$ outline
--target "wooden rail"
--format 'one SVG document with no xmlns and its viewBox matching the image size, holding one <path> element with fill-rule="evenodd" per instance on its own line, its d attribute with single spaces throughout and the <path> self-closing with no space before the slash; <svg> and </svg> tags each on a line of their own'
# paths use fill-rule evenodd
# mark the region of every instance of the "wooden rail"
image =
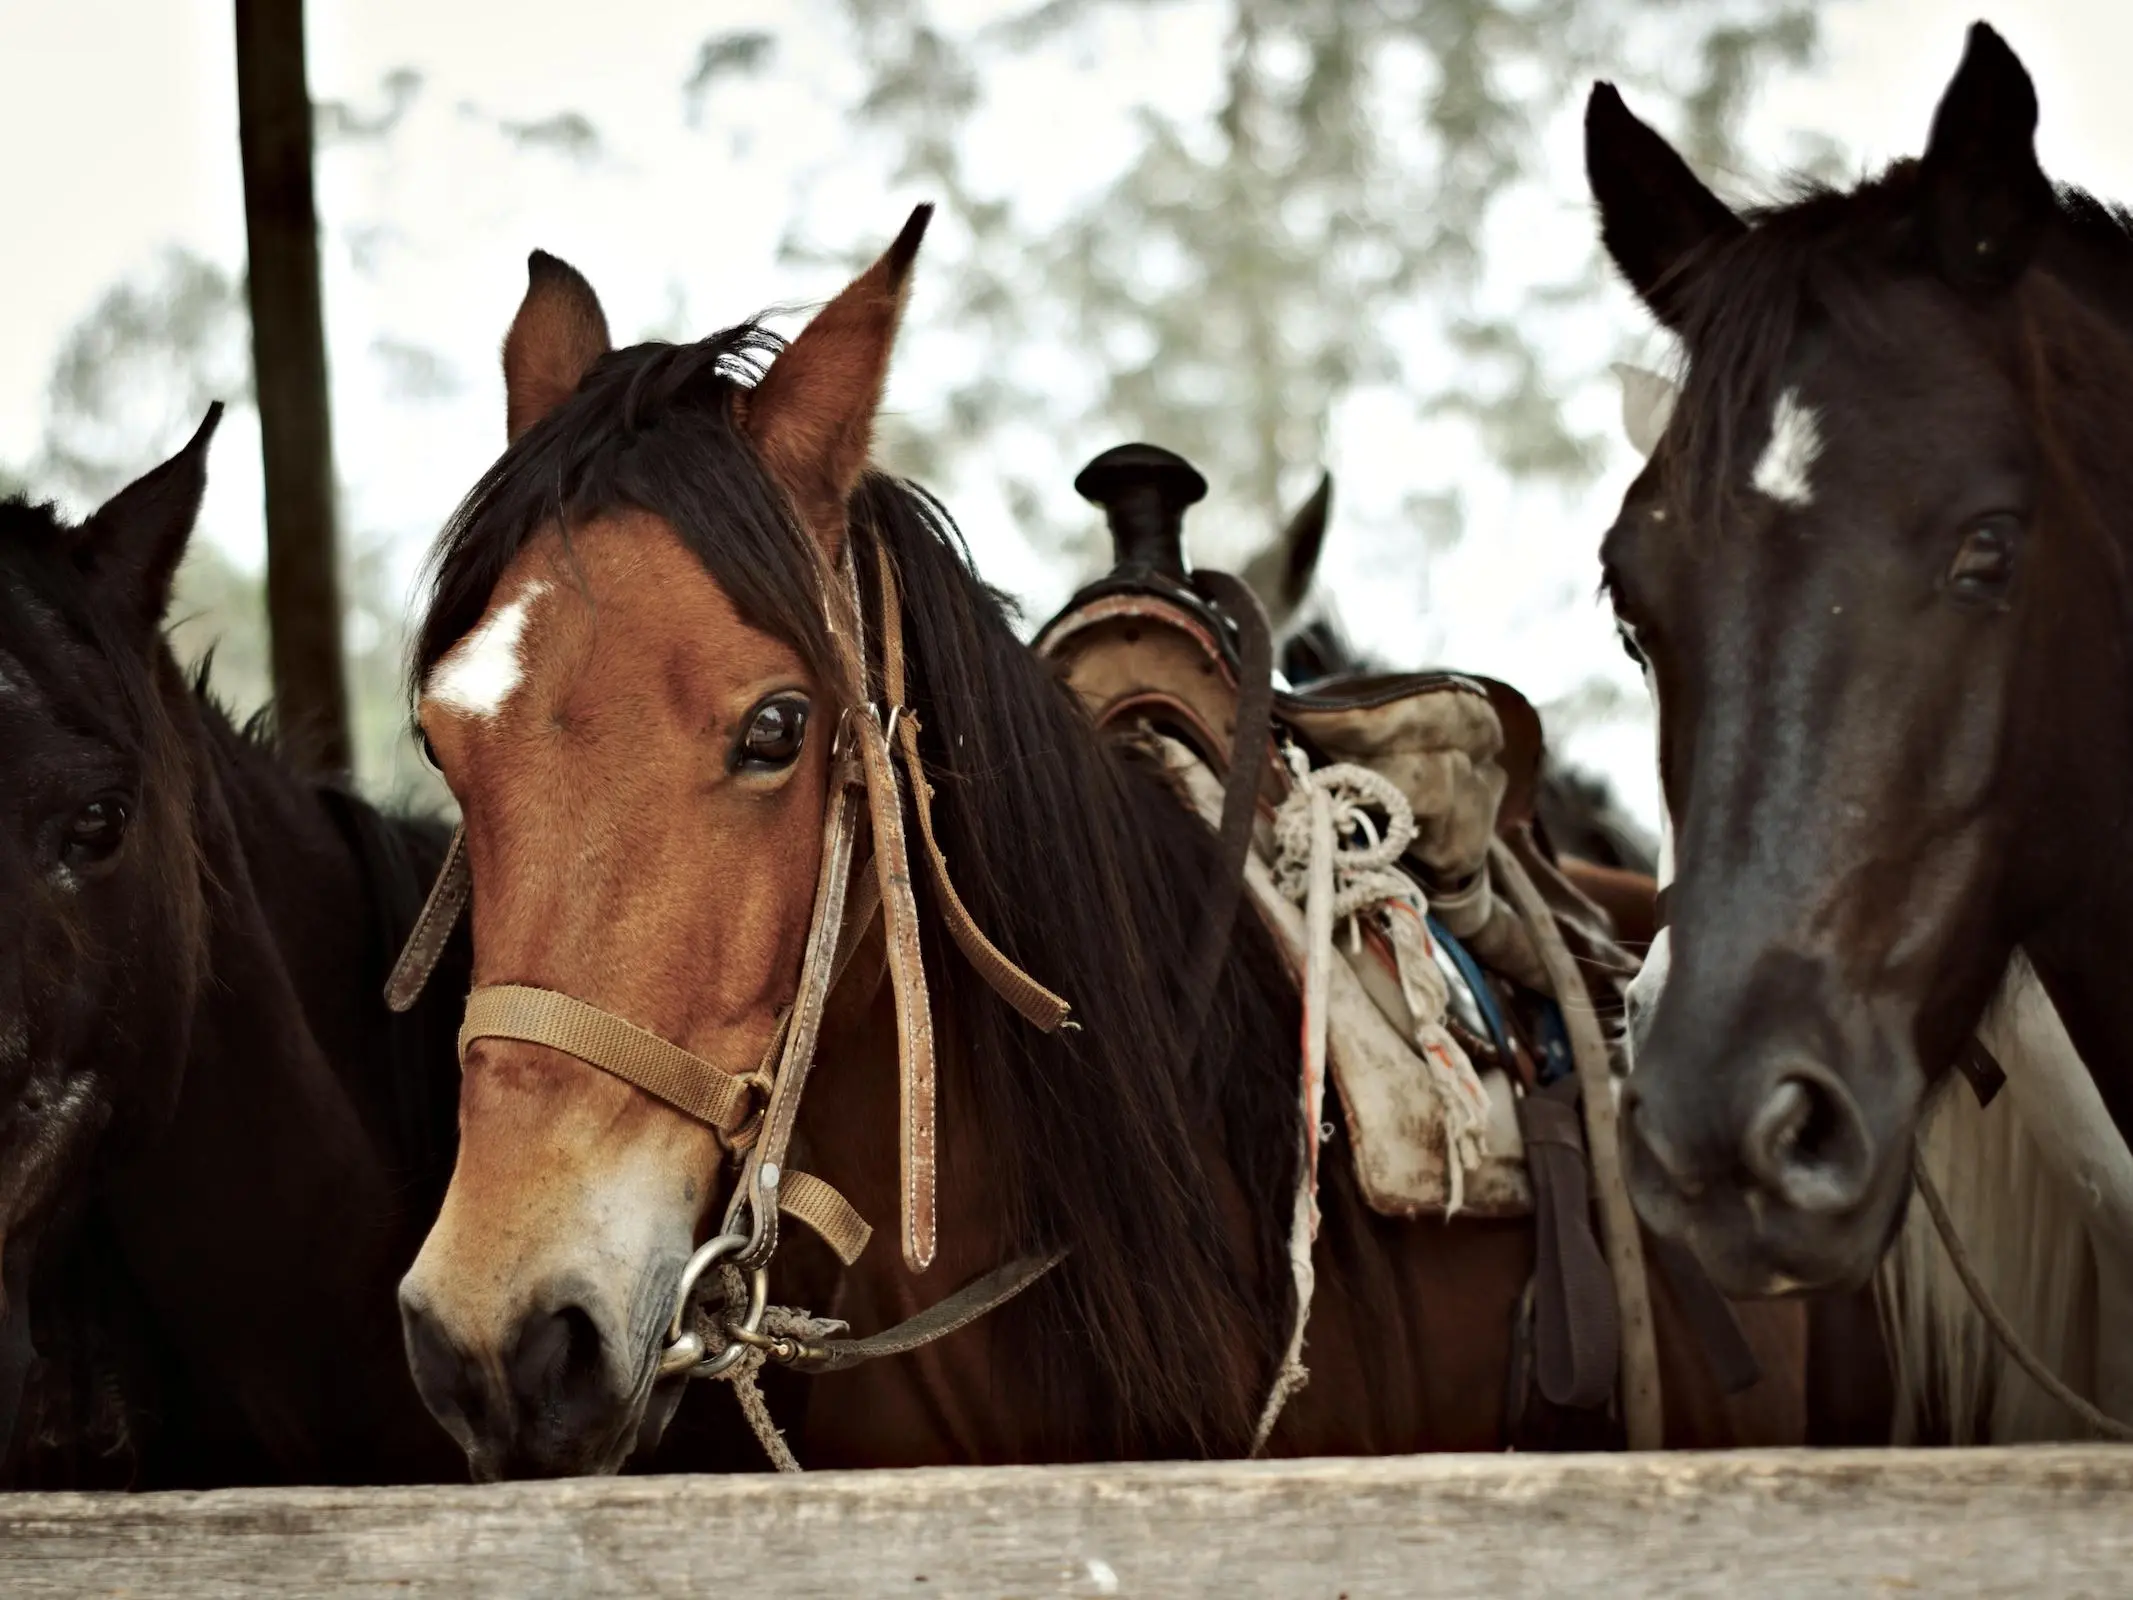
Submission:
<svg viewBox="0 0 2133 1600">
<path fill-rule="evenodd" d="M 0 1495 L 0 1593 L 17 1600 L 60 1595 L 223 1596 L 248 1593 L 461 1597 L 613 1596 L 740 1600 L 860 1596 L 1130 1595 L 1161 1596 L 1545 1596 L 1910 1594 L 2115 1595 L 2133 1593 L 2133 1449 L 2075 1446 L 1992 1451 L 1760 1453 L 1724 1456 L 1407 1458 L 1243 1464 L 939 1470 L 769 1478 L 650 1478 L 427 1489 L 233 1491 L 142 1496 Z"/>
</svg>

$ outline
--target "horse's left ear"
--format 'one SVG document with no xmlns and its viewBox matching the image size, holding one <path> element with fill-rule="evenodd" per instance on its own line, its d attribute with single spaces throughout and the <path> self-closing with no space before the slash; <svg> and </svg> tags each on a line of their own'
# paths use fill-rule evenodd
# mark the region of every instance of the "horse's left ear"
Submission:
<svg viewBox="0 0 2133 1600">
<path fill-rule="evenodd" d="M 153 631 L 167 608 L 175 573 L 187 547 L 205 491 L 207 452 L 224 410 L 220 401 L 213 403 L 193 436 L 174 456 L 118 492 L 79 528 L 73 543 L 75 559 L 101 583 L 108 584 L 143 631 Z"/>
<path fill-rule="evenodd" d="M 2056 205 L 2052 186 L 2039 165 L 2033 145 L 2039 108 L 2031 78 L 2007 44 L 1989 25 L 1979 21 L 1970 30 L 1964 57 L 1936 112 L 1927 150 L 1920 164 L 1923 223 L 1941 272 L 1958 286 L 1988 288 L 2010 284 L 2026 266 Z"/>
<path fill-rule="evenodd" d="M 934 208 L 923 204 L 913 212 L 889 250 L 825 306 L 777 358 L 743 403 L 744 426 L 772 477 L 783 487 L 833 560 L 841 552 L 846 504 L 864 471 L 870 451 L 873 421 L 882 395 L 912 265 Z"/>
</svg>

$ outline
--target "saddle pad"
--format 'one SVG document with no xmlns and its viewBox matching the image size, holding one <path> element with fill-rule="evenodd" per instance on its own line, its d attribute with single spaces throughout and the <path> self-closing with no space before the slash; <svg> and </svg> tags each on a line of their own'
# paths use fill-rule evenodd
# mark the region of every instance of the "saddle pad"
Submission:
<svg viewBox="0 0 2133 1600">
<path fill-rule="evenodd" d="M 1427 1069 L 1409 1040 L 1412 1020 L 1396 985 L 1384 982 L 1375 957 L 1367 949 L 1330 967 L 1328 1066 L 1339 1091 L 1354 1169 L 1366 1203 L 1381 1215 L 1406 1219 L 1449 1215 L 1449 1154 L 1442 1110 Z M 1462 1213 L 1490 1219 L 1532 1215 L 1532 1195 L 1511 1085 L 1502 1070 L 1490 1069 L 1479 1074 L 1490 1101 L 1481 1162 L 1464 1173 Z M 1303 912 L 1278 891 L 1262 855 L 1255 849 L 1245 868 L 1251 895 L 1301 980 L 1306 958 Z M 1211 771 L 1180 743 L 1160 736 L 1155 741 L 1170 772 L 1211 828 L 1219 823 L 1223 790 Z"/>
</svg>

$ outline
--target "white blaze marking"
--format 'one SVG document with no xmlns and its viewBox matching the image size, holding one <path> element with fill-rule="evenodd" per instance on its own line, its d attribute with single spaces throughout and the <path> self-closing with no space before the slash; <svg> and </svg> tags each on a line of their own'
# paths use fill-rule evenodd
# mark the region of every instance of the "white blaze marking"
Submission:
<svg viewBox="0 0 2133 1600">
<path fill-rule="evenodd" d="M 1754 488 L 1768 496 L 1790 506 L 1805 507 L 1812 503 L 1813 493 L 1808 474 L 1822 448 L 1816 412 L 1799 401 L 1796 389 L 1786 389 L 1774 406 L 1769 440 L 1751 475 Z"/>
<path fill-rule="evenodd" d="M 548 591 L 548 583 L 536 580 L 487 618 L 444 657 L 432 674 L 426 694 L 446 707 L 470 715 L 491 719 L 500 713 L 522 677 L 522 664 L 519 649 L 532 604 Z"/>
</svg>

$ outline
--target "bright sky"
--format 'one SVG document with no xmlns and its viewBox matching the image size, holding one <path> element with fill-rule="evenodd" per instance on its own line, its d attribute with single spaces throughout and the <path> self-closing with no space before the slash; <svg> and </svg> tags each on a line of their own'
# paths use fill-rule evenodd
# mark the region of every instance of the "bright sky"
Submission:
<svg viewBox="0 0 2133 1600">
<path fill-rule="evenodd" d="M 779 263 L 778 242 L 798 214 L 816 242 L 844 249 L 885 240 L 922 193 L 886 186 L 879 153 L 853 149 L 838 116 L 852 69 L 841 41 L 812 63 L 795 53 L 837 26 L 830 0 L 497 0 L 315 0 L 310 9 L 313 97 L 382 111 L 386 73 L 412 65 L 427 82 L 389 142 L 334 146 L 320 156 L 337 445 L 353 536 L 387 540 L 406 580 L 441 520 L 502 443 L 495 349 L 523 285 L 523 255 L 536 244 L 572 259 L 599 287 L 619 336 L 699 334 L 771 305 L 805 305 L 836 288 L 834 270 Z M 236 270 L 244 257 L 228 0 L 0 0 L 0 149 L 9 150 L 9 247 L 0 259 L 0 463 L 27 464 L 39 446 L 45 384 L 61 337 L 103 292 L 178 243 Z M 1383 521 L 1410 491 L 1459 487 L 1470 506 L 1466 538 L 1428 572 L 1336 526 L 1325 574 L 1350 629 L 1393 659 L 1429 658 L 1507 677 L 1545 700 L 1597 669 L 1627 675 L 1593 593 L 1596 543 L 1634 466 L 1621 446 L 1601 482 L 1575 502 L 1508 483 L 1455 436 L 1421 429 L 1393 397 L 1372 396 L 1336 417 L 1332 453 L 1342 504 Z M 1192 104 L 1212 93 L 1219 33 L 1206 5 L 1115 20 L 1091 50 L 993 84 L 978 175 L 1024 195 L 1065 197 L 1113 170 L 1131 149 L 1133 103 Z M 1737 197 L 1768 195 L 1811 132 L 1834 140 L 1866 168 L 1917 149 L 1980 0 L 1838 0 L 1827 8 L 1822 64 L 1769 85 L 1751 118 Z M 2133 7 L 2120 0 L 2020 0 L 1989 11 L 2039 82 L 2046 169 L 2111 197 L 2133 200 L 2133 138 L 2125 132 L 2123 63 L 2133 59 Z M 1063 598 L 1075 575 L 1018 533 L 978 463 L 948 488 L 982 568 L 1042 615 Z M 255 429 L 233 427 L 219 441 L 205 528 L 240 561 L 257 564 L 261 544 Z M 688 124 L 681 87 L 703 37 L 747 25 L 773 27 L 785 54 L 762 83 L 723 85 L 696 126 Z M 1589 237 L 1574 113 L 1549 131 L 1551 182 L 1519 203 L 1530 254 Z M 1630 725 L 1583 735 L 1575 754 L 1604 768 L 1647 816 L 1652 808 L 1648 732 Z M 516 150 L 496 126 L 575 110 L 600 130 L 602 148 L 589 159 Z M 925 423 L 929 358 L 923 274 L 891 401 Z M 1578 336 L 1602 353 L 1647 323 L 1619 292 Z M 1569 398 L 1589 426 L 1612 420 L 1615 396 L 1600 384 Z M 434 350 L 443 365 L 411 392 L 403 348 Z M 1215 557 L 1234 553 L 1217 528 L 1201 547 Z M 1057 462 L 1061 494 L 1080 462 Z"/>
</svg>

